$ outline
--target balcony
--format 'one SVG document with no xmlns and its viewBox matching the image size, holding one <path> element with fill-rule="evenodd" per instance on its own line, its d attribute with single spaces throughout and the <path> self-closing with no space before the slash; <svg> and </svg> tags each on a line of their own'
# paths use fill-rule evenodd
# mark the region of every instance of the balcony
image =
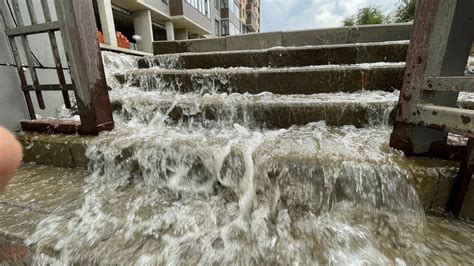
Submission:
<svg viewBox="0 0 474 266">
<path fill-rule="evenodd" d="M 246 25 L 248 32 L 258 32 L 258 26 L 257 19 L 254 12 L 247 10 L 246 13 L 247 11 Z"/>
</svg>

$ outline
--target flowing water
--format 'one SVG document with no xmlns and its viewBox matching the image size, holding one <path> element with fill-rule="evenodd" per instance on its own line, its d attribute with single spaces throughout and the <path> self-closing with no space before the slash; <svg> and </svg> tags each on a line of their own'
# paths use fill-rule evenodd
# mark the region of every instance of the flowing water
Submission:
<svg viewBox="0 0 474 266">
<path fill-rule="evenodd" d="M 40 223 L 27 243 L 37 245 L 38 251 L 34 259 L 37 264 L 96 263 L 100 264 L 151 265 L 225 264 L 252 265 L 325 264 L 342 265 L 471 264 L 474 260 L 474 225 L 435 216 L 426 216 L 413 184 L 416 176 L 436 177 L 444 172 L 456 173 L 454 168 L 424 168 L 388 147 L 389 134 L 388 116 L 397 99 L 397 93 L 368 92 L 306 96 L 280 96 L 267 93 L 257 95 L 216 93 L 211 90 L 180 93 L 166 85 L 155 90 L 120 85 L 112 73 L 136 68 L 136 58 L 106 53 L 105 60 L 112 101 L 120 103 L 121 108 L 115 112 L 116 130 L 102 135 L 88 147 L 91 174 L 84 185 L 86 196 L 79 209 L 67 215 L 51 215 Z M 340 107 L 340 113 L 344 108 L 373 106 L 362 126 L 331 126 L 322 121 L 282 129 L 269 127 L 259 119 L 249 106 L 260 106 L 260 111 L 275 104 L 292 106 L 320 104 Z M 212 118 L 203 114 L 210 101 L 216 114 Z M 174 62 L 172 58 L 161 63 L 163 67 Z"/>
</svg>

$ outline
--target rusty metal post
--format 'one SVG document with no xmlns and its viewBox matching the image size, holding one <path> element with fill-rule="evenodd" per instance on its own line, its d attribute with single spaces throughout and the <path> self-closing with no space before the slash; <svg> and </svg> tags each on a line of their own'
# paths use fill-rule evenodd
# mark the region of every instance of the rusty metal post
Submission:
<svg viewBox="0 0 474 266">
<path fill-rule="evenodd" d="M 474 174 L 474 139 L 470 138 L 468 142 L 465 157 L 462 162 L 458 176 L 455 178 L 452 189 L 450 197 L 446 208 L 446 212 L 451 213 L 457 217 L 459 217 L 463 203 L 471 181 L 472 177 Z"/>
<path fill-rule="evenodd" d="M 75 93 L 79 112 L 81 119 L 81 126 L 80 131 L 84 134 L 97 134 L 102 131 L 113 129 L 114 125 L 111 106 L 108 93 L 100 49 L 96 36 L 97 30 L 92 0 L 55 0 L 55 4 L 66 53 L 69 62 L 72 80 L 76 88 Z"/>
<path fill-rule="evenodd" d="M 438 106 L 455 107 L 459 93 L 454 91 L 438 91 L 428 90 L 427 77 L 438 77 L 463 76 L 472 43 L 474 21 L 471 19 L 474 6 L 474 1 L 470 0 L 447 1 L 441 0 L 420 0 L 418 4 L 417 13 L 407 59 L 404 81 L 399 101 L 395 126 L 391 137 L 390 146 L 402 150 L 409 156 L 429 156 L 436 157 L 441 153 L 438 147 L 446 147 L 447 133 L 443 131 L 442 125 L 438 128 L 428 128 L 424 123 L 412 124 L 420 116 L 418 104 L 423 103 L 431 103 Z"/>
</svg>

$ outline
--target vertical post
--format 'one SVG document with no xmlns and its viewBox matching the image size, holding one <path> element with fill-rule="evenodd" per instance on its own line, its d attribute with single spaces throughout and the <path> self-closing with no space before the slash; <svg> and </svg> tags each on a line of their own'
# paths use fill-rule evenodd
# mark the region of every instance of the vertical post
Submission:
<svg viewBox="0 0 474 266">
<path fill-rule="evenodd" d="M 137 44 L 138 50 L 149 53 L 153 53 L 153 32 L 151 14 L 150 10 L 144 10 L 140 11 L 133 12 L 134 24 L 135 34 L 140 36 L 142 38 L 139 40 L 137 40 Z"/>
<path fill-rule="evenodd" d="M 173 21 L 167 21 L 165 25 L 166 26 L 166 30 L 167 40 L 170 41 L 174 41 L 175 39 L 174 29 L 174 25 Z"/>
<path fill-rule="evenodd" d="M 42 93 L 39 89 L 39 81 L 35 65 L 35 62 L 32 57 L 32 54 L 27 36 L 28 35 L 21 35 L 21 39 L 25 54 L 28 64 L 28 66 L 35 90 L 36 95 L 38 104 L 40 108 L 44 110 L 46 108 L 45 105 Z M 16 19 L 18 26 L 25 26 L 22 17 L 19 5 L 18 0 L 13 0 L 13 9 Z M 32 5 L 32 2 L 28 1 L 27 3 L 29 12 L 32 17 L 31 19 L 33 23 L 37 22 L 36 19 Z"/>
<path fill-rule="evenodd" d="M 472 177 L 474 174 L 474 139 L 470 138 L 468 142 L 465 157 L 461 164 L 459 173 L 457 177 L 455 178 L 450 196 L 445 212 L 452 213 L 457 217 L 459 217 L 463 203 L 469 187 Z"/>
<path fill-rule="evenodd" d="M 447 92 L 425 91 L 428 85 L 425 80 L 427 77 L 452 76 L 463 76 L 469 52 L 472 42 L 472 28 L 473 21 L 468 20 L 472 17 L 469 13 L 473 11 L 474 2 L 470 0 L 447 1 L 441 0 L 420 0 L 419 2 L 407 59 L 404 81 L 399 101 L 396 122 L 391 138 L 391 146 L 404 151 L 408 155 L 428 155 L 433 156 L 435 147 L 446 143 L 447 133 L 442 131 L 412 124 L 413 117 L 417 115 L 417 104 L 429 102 L 441 106 L 454 107 L 457 102 L 458 92 Z"/>
<path fill-rule="evenodd" d="M 63 39 L 65 50 L 68 58 L 72 80 L 75 86 L 75 91 L 78 108 L 81 119 L 81 133 L 88 134 L 97 134 L 102 131 L 113 129 L 114 125 L 111 106 L 108 93 L 101 54 L 96 34 L 97 30 L 93 7 L 91 0 L 55 0 L 56 9 Z"/>
<path fill-rule="evenodd" d="M 57 40 L 54 31 L 49 31 L 48 34 L 50 42 L 55 63 L 56 70 L 58 77 L 60 85 L 65 85 L 66 81 L 63 68 L 61 61 Z M 46 22 L 52 22 L 51 14 L 49 9 L 48 0 L 41 0 L 42 7 L 44 16 Z M 62 91 L 63 98 L 66 108 L 71 109 L 72 107 L 68 91 Z"/>
<path fill-rule="evenodd" d="M 111 0 L 97 0 L 99 14 L 100 20 L 101 25 L 105 43 L 112 46 L 117 47 L 116 29 L 115 26 L 112 7 Z"/>
</svg>

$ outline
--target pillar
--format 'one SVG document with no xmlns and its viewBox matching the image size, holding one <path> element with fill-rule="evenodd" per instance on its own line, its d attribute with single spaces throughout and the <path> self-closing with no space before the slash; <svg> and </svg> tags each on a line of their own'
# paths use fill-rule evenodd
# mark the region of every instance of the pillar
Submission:
<svg viewBox="0 0 474 266">
<path fill-rule="evenodd" d="M 112 8 L 111 0 L 97 0 L 98 7 L 103 36 L 104 36 L 104 42 L 107 44 L 112 46 L 117 47 L 117 43 L 116 32 L 113 15 Z"/>
<path fill-rule="evenodd" d="M 167 40 L 170 41 L 174 41 L 175 39 L 174 29 L 174 25 L 172 21 L 167 21 L 165 25 L 166 27 Z"/>
<path fill-rule="evenodd" d="M 135 34 L 141 37 L 141 38 L 137 40 L 137 44 L 138 50 L 149 53 L 153 53 L 153 33 L 151 13 L 149 9 L 140 11 L 133 12 L 133 20 L 134 24 Z"/>
</svg>

